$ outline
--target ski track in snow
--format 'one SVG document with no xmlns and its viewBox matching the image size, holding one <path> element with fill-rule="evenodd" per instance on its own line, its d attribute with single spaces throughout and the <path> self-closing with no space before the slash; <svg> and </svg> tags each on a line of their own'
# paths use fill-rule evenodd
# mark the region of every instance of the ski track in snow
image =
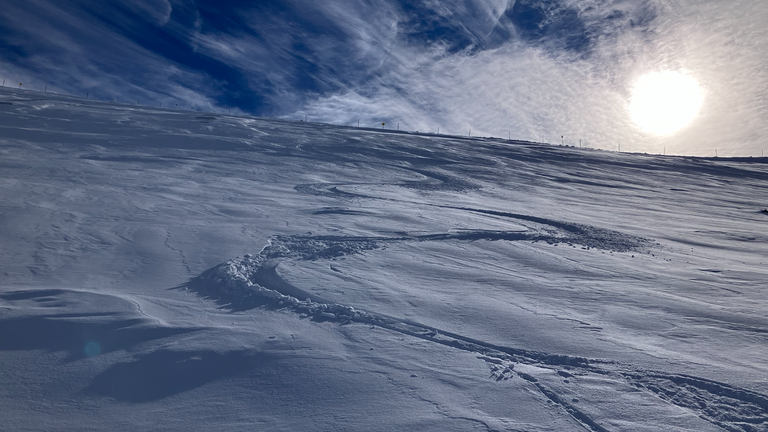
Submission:
<svg viewBox="0 0 768 432">
<path fill-rule="evenodd" d="M 609 431 L 543 381 L 525 372 L 519 371 L 520 365 L 529 365 L 556 371 L 562 378 L 594 374 L 624 381 L 637 389 L 651 393 L 669 403 L 693 412 L 699 417 L 725 430 L 736 432 L 768 431 L 768 397 L 755 392 L 696 377 L 639 369 L 614 361 L 532 351 L 493 344 L 411 321 L 328 301 L 288 283 L 277 274 L 276 267 L 283 260 L 310 261 L 340 257 L 379 249 L 393 242 L 460 241 L 490 240 L 566 242 L 590 247 L 627 252 L 637 251 L 648 246 L 649 240 L 599 228 L 547 220 L 542 218 L 473 209 L 464 209 L 473 212 L 486 212 L 536 223 L 538 227 L 527 232 L 478 231 L 395 237 L 291 236 L 277 236 L 257 255 L 246 255 L 215 267 L 189 283 L 188 287 L 207 297 L 228 303 L 235 311 L 260 306 L 281 310 L 289 310 L 318 321 L 333 321 L 341 324 L 358 323 L 372 325 L 431 342 L 474 353 L 489 364 L 492 379 L 503 381 L 516 377 L 527 381 L 589 430 L 599 432 Z"/>
<path fill-rule="evenodd" d="M 651 240 L 615 231 L 582 224 L 563 222 L 540 217 L 489 210 L 412 202 L 388 198 L 382 198 L 346 192 L 338 189 L 339 185 L 303 184 L 295 187 L 296 191 L 313 195 L 346 199 L 356 198 L 361 199 L 374 199 L 465 211 L 502 217 L 512 219 L 532 229 L 532 233 L 521 234 L 510 232 L 471 231 L 461 235 L 455 235 L 454 240 L 475 240 L 479 239 L 494 240 L 524 240 L 545 241 L 552 244 L 560 243 L 577 244 L 587 248 L 594 248 L 618 252 L 640 251 L 647 246 L 651 244 Z M 449 234 L 434 234 L 434 240 L 442 239 L 448 239 Z M 411 187 L 411 185 L 398 184 L 398 186 Z M 429 240 L 425 236 L 417 240 Z M 451 190 L 464 191 L 464 189 L 448 189 Z M 326 213 L 333 213 L 331 209 Z M 344 212 L 350 210 L 340 210 Z"/>
<path fill-rule="evenodd" d="M 378 200 L 457 210 L 505 218 L 528 228 L 523 231 L 465 230 L 461 232 L 422 234 L 403 233 L 399 236 L 386 237 L 310 236 L 277 236 L 257 255 L 249 255 L 231 260 L 206 272 L 186 286 L 208 297 L 227 303 L 236 311 L 258 306 L 292 311 L 315 320 L 367 324 L 476 354 L 490 366 L 492 379 L 503 382 L 515 376 L 530 383 L 544 396 L 569 414 L 587 430 L 598 432 L 609 431 L 577 406 L 576 401 L 569 401 L 543 381 L 519 369 L 520 365 L 531 365 L 555 371 L 563 378 L 591 374 L 624 380 L 627 384 L 686 410 L 722 429 L 734 432 L 768 431 L 768 397 L 758 393 L 717 382 L 689 376 L 642 370 L 614 361 L 532 351 L 493 344 L 411 321 L 328 301 L 288 283 L 277 274 L 276 267 L 283 260 L 310 261 L 335 258 L 383 248 L 388 244 L 402 242 L 453 241 L 516 241 L 545 242 L 552 245 L 561 243 L 612 252 L 645 252 L 657 245 L 651 240 L 608 229 L 534 216 L 492 210 L 415 202 L 350 192 L 342 189 L 357 186 L 376 186 L 376 184 L 324 183 L 297 184 L 294 189 L 299 193 L 345 200 Z M 475 184 L 451 175 L 434 171 L 409 169 L 425 177 L 424 181 L 409 181 L 393 183 L 389 185 L 419 190 L 463 192 L 480 188 Z M 320 214 L 358 214 L 356 210 L 326 208 Z"/>
</svg>

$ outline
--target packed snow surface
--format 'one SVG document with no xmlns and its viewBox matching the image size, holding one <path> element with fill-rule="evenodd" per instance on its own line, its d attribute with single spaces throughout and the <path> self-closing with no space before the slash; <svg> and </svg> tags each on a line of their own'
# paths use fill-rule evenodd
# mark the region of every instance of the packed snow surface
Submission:
<svg viewBox="0 0 768 432">
<path fill-rule="evenodd" d="M 768 213 L 768 165 L 765 159 L 701 159 L 613 153 L 524 142 L 343 127 L 116 104 L 3 88 L 0 99 L 0 410 L 6 430 L 207 430 L 640 431 L 768 431 Z"/>
</svg>

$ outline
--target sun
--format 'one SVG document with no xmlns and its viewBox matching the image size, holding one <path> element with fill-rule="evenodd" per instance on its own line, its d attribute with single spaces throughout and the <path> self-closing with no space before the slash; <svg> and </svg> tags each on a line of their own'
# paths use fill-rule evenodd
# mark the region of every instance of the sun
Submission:
<svg viewBox="0 0 768 432">
<path fill-rule="evenodd" d="M 691 123 L 698 113 L 704 99 L 702 91 L 698 83 L 693 77 L 679 72 L 668 71 L 650 73 L 643 76 L 636 82 L 633 90 L 629 107 L 631 118 L 641 130 L 653 134 L 663 136 L 669 136 Z"/>
</svg>

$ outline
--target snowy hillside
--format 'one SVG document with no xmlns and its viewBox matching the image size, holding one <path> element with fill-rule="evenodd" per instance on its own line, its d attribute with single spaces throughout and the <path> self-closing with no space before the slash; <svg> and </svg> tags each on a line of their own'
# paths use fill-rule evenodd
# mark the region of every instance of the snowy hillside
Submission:
<svg viewBox="0 0 768 432">
<path fill-rule="evenodd" d="M 616 431 L 768 431 L 768 213 L 768 159 L 699 159 L 614 153 L 502 140 L 453 137 L 252 118 L 117 104 L 2 88 L 0 102 L 0 413 L 6 430 L 67 430 Z"/>
</svg>

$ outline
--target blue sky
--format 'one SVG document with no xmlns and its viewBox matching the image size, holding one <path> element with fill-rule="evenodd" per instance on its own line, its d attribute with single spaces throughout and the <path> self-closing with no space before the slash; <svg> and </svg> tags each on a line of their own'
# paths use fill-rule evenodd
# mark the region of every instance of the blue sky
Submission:
<svg viewBox="0 0 768 432">
<path fill-rule="evenodd" d="M 767 44 L 768 6 L 756 1 L 675 0 L 407 0 L 374 2 L 366 0 L 283 1 L 205 0 L 0 0 L 0 78 L 31 89 L 48 89 L 98 98 L 201 109 L 298 119 L 306 115 L 311 120 L 342 124 L 400 124 L 402 129 L 464 134 L 471 128 L 477 134 L 557 143 L 564 134 L 567 142 L 612 150 L 621 142 L 624 150 L 708 155 L 719 147 L 721 154 L 759 155 L 767 132 L 763 123 L 768 110 Z M 681 70 L 698 79 L 707 94 L 699 118 L 673 137 L 652 137 L 634 127 L 625 109 L 632 86 L 639 76 L 656 70 Z"/>
</svg>

